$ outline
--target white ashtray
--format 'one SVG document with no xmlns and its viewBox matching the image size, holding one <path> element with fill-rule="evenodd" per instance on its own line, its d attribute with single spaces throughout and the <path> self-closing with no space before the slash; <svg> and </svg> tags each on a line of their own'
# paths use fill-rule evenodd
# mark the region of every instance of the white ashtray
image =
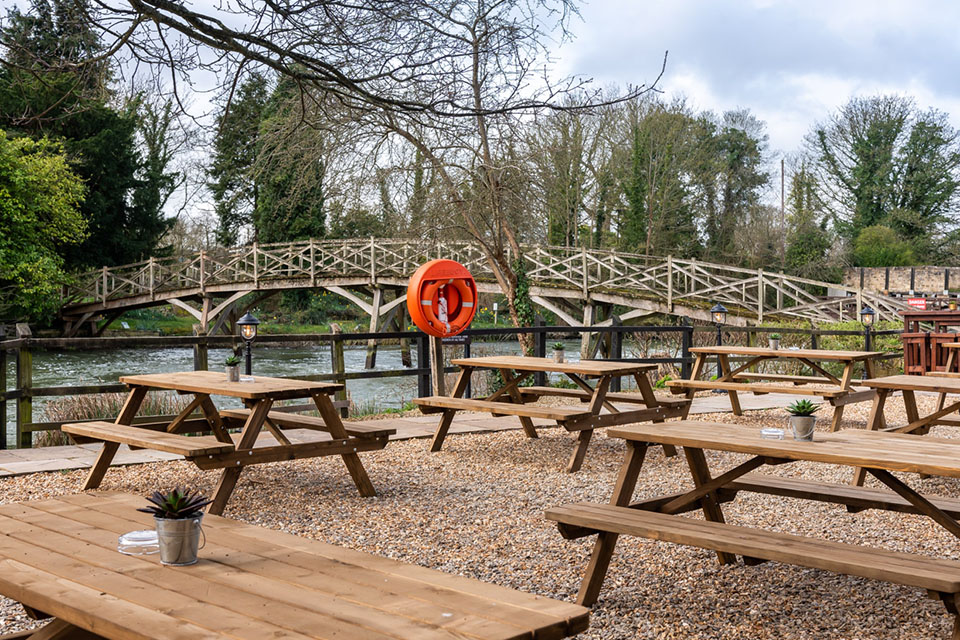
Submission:
<svg viewBox="0 0 960 640">
<path fill-rule="evenodd" d="M 118 539 L 118 551 L 126 555 L 145 555 L 159 553 L 159 545 L 156 530 L 139 530 L 133 531 L 120 535 Z"/>
<path fill-rule="evenodd" d="M 760 430 L 761 438 L 766 439 L 784 440 L 784 430 L 779 428 L 764 428 Z"/>
</svg>

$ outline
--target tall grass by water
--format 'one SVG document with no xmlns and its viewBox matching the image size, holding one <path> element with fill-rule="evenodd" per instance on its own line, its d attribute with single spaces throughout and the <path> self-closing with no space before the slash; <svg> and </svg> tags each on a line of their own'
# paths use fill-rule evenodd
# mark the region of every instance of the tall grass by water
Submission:
<svg viewBox="0 0 960 640">
<path fill-rule="evenodd" d="M 49 422 L 59 422 L 106 419 L 113 420 L 120 412 L 128 394 L 118 393 L 94 394 L 62 397 L 48 402 L 44 408 L 45 419 Z M 182 396 L 172 392 L 151 392 L 146 395 L 138 415 L 176 415 L 186 407 L 190 400 L 190 396 Z M 72 444 L 71 438 L 60 430 L 34 432 L 34 446 L 52 446 Z"/>
</svg>

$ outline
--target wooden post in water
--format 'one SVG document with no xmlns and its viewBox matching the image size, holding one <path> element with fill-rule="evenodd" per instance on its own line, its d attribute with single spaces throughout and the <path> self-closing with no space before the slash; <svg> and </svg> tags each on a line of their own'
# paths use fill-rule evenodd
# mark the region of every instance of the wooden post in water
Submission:
<svg viewBox="0 0 960 640">
<path fill-rule="evenodd" d="M 409 338 L 400 338 L 400 346 L 401 366 L 408 368 L 413 367 L 412 362 L 411 351 Z M 407 310 L 405 305 L 401 304 L 394 319 L 395 328 L 398 332 L 402 332 L 406 330 L 407 320 Z"/>
<path fill-rule="evenodd" d="M 33 422 L 32 409 L 32 354 L 28 343 L 19 347 L 17 351 L 16 378 L 16 388 L 21 394 L 17 401 L 16 424 L 16 436 L 15 447 L 22 448 L 30 448 L 32 444 L 31 432 L 24 430 L 24 426 Z M 32 334 L 27 324 L 17 324 L 17 338 L 30 338 Z"/>
<path fill-rule="evenodd" d="M 334 382 L 344 385 L 342 390 L 335 392 L 333 400 L 343 403 L 347 402 L 347 395 L 345 386 L 346 381 L 344 376 L 345 368 L 344 348 L 342 339 L 338 337 L 342 332 L 340 325 L 336 323 L 331 323 L 330 329 L 333 336 L 331 340 L 331 355 L 332 373 L 338 374 Z M 348 417 L 349 409 L 346 405 L 339 407 L 340 416 L 344 418 Z"/>
<path fill-rule="evenodd" d="M 208 353 L 208 347 L 206 341 L 198 341 L 193 347 L 194 371 L 204 371 L 209 370 Z M 198 325 L 194 325 L 194 334 L 196 337 L 203 328 Z"/>
</svg>

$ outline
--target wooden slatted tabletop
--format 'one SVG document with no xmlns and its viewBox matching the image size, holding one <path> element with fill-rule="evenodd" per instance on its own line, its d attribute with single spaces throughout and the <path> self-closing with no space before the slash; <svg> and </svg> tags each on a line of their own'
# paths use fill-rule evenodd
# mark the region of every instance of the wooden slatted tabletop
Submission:
<svg viewBox="0 0 960 640">
<path fill-rule="evenodd" d="M 116 552 L 117 538 L 122 532 L 153 527 L 152 517 L 134 510 L 145 503 L 143 498 L 122 494 L 85 494 L 49 500 L 0 506 L 0 593 L 57 618 L 54 624 L 96 632 L 98 637 L 120 640 L 295 639 L 379 640 L 558 639 L 582 632 L 588 625 L 588 609 L 571 604 L 209 515 L 203 519 L 206 542 L 196 566 L 163 567 L 156 556 L 127 556 Z"/>
<path fill-rule="evenodd" d="M 252 376 L 253 382 L 228 382 L 225 373 L 209 371 L 188 371 L 184 372 L 122 376 L 120 382 L 133 386 L 226 396 L 248 399 L 272 398 L 276 400 L 283 399 L 310 397 L 313 393 L 331 394 L 343 388 L 340 384 L 258 376 Z"/>
<path fill-rule="evenodd" d="M 627 376 L 656 369 L 658 365 L 610 361 L 582 360 L 578 362 L 566 362 L 558 363 L 549 358 L 540 358 L 520 356 L 490 356 L 486 357 L 462 358 L 451 360 L 454 365 L 465 367 L 504 369 L 528 372 L 545 372 L 568 373 L 589 377 L 610 376 Z"/>
<path fill-rule="evenodd" d="M 894 391 L 924 391 L 942 393 L 960 393 L 960 379 L 938 376 L 934 374 L 928 376 L 906 375 L 902 374 L 866 380 L 860 383 L 865 386 L 877 389 L 886 389 Z"/>
<path fill-rule="evenodd" d="M 857 361 L 868 360 L 882 356 L 884 352 L 850 351 L 811 349 L 773 349 L 761 347 L 722 346 L 692 347 L 689 352 L 715 355 L 731 355 L 760 356 L 776 358 L 803 358 L 813 360 Z"/>
<path fill-rule="evenodd" d="M 791 439 L 777 440 L 761 438 L 759 429 L 708 422 L 679 421 L 665 424 L 643 424 L 608 429 L 608 436 L 634 441 L 743 453 L 780 459 L 813 461 L 858 467 L 919 473 L 960 478 L 960 441 L 907 434 L 850 429 L 829 433 L 816 432 L 814 442 L 804 442 Z"/>
</svg>

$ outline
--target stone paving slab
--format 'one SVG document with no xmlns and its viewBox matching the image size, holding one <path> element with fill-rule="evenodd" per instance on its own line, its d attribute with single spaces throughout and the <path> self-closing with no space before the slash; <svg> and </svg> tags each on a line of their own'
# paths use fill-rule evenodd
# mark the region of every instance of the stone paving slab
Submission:
<svg viewBox="0 0 960 640">
<path fill-rule="evenodd" d="M 101 445 L 96 443 L 27 449 L 0 450 L 0 477 L 12 476 L 40 472 L 88 468 L 93 464 Z M 391 440 L 432 437 L 440 415 L 407 416 L 363 422 L 397 430 Z M 513 416 L 494 417 L 482 414 L 460 413 L 449 430 L 452 434 L 520 429 L 519 421 Z M 114 465 L 128 465 L 180 459 L 178 455 L 144 449 L 133 451 L 122 444 L 114 460 Z M 768 394 L 757 396 L 741 392 L 739 396 L 743 410 L 754 410 L 784 407 L 796 400 L 797 396 L 786 394 Z M 722 413 L 731 411 L 727 393 L 697 396 L 691 409 L 691 414 Z M 284 432 L 292 442 L 322 441 L 330 438 L 329 434 L 320 431 L 295 429 Z M 263 433 L 258 441 L 257 446 L 267 446 L 277 444 L 269 433 Z M 534 425 L 541 428 L 555 427 L 556 423 L 542 419 L 533 419 Z M 615 405 L 621 410 L 630 409 L 632 405 Z M 822 402 L 820 398 L 811 398 L 815 402 Z"/>
</svg>

